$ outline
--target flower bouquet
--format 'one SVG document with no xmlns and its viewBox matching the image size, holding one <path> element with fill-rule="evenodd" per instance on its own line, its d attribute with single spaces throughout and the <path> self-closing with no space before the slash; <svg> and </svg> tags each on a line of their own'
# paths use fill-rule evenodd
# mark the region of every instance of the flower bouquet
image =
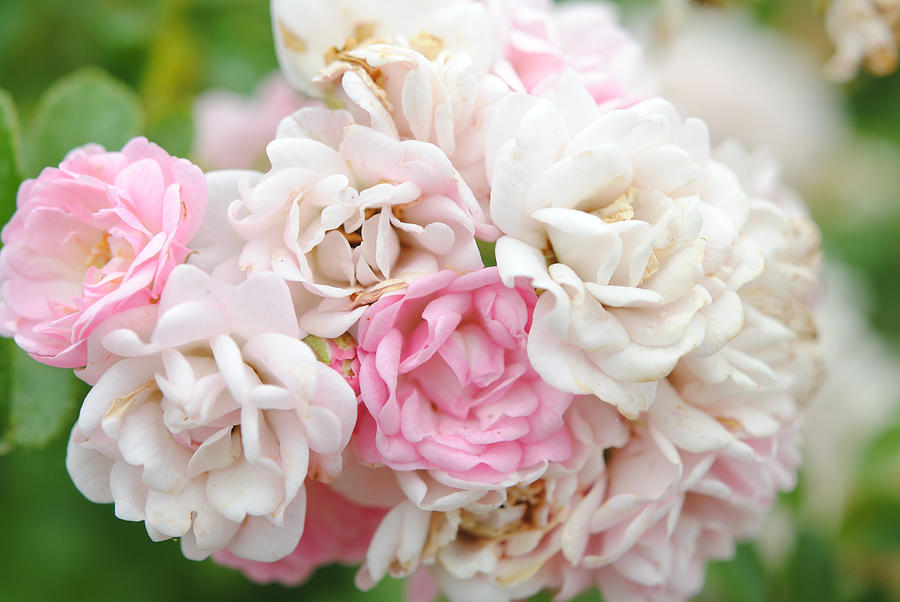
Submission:
<svg viewBox="0 0 900 602">
<path fill-rule="evenodd" d="M 705 563 L 730 556 L 736 539 L 751 536 L 778 493 L 795 486 L 800 405 L 815 391 L 820 363 L 810 307 L 817 294 L 820 239 L 797 194 L 782 183 L 771 160 L 732 141 L 713 146 L 706 126 L 657 95 L 641 61 L 640 46 L 622 30 L 606 4 L 556 6 L 539 0 L 342 1 L 272 0 L 272 22 L 283 76 L 304 98 L 283 115 L 266 149 L 267 171 L 253 171 L 252 151 L 229 156 L 232 169 L 206 172 L 141 137 L 113 152 L 96 145 L 81 146 L 19 188 L 16 213 L 2 232 L 0 328 L 37 361 L 74 371 L 90 387 L 70 436 L 66 465 L 77 488 L 92 502 L 113 503 L 117 518 L 143 522 L 153 541 L 178 538 L 185 557 L 233 566 L 255 580 L 299 584 L 327 563 L 360 564 L 355 584 L 367 590 L 386 577 L 408 577 L 410 600 L 509 601 L 547 590 L 562 601 L 597 586 L 607 601 L 687 599 L 702 587 Z M 249 126 L 240 135 L 247 145 L 262 129 Z"/>
</svg>

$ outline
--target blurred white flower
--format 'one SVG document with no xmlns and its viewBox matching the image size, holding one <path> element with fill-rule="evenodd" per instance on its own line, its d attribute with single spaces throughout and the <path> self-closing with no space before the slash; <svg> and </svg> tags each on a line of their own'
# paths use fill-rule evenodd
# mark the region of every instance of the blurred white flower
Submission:
<svg viewBox="0 0 900 602">
<path fill-rule="evenodd" d="M 661 93 L 684 114 L 701 118 L 708 124 L 714 143 L 735 137 L 751 148 L 768 147 L 784 167 L 786 180 L 806 189 L 817 181 L 835 150 L 843 141 L 845 125 L 837 92 L 821 80 L 818 60 L 800 45 L 772 30 L 764 29 L 742 14 L 712 9 L 687 11 L 682 21 L 656 46 L 651 45 L 648 56 L 657 73 Z"/>
<path fill-rule="evenodd" d="M 487 5 L 497 24 L 498 35 L 505 40 L 505 58 L 519 82 L 514 87 L 536 95 L 554 86 L 568 69 L 574 70 L 597 102 L 625 106 L 652 95 L 655 91 L 644 63 L 642 46 L 621 26 L 615 4 L 602 2 L 578 2 L 556 3 L 551 0 L 486 0 Z"/>
</svg>

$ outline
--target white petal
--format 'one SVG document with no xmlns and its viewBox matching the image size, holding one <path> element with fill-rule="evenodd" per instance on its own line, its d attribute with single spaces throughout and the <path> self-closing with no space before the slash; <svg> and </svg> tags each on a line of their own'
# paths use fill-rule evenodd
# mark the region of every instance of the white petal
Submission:
<svg viewBox="0 0 900 602">
<path fill-rule="evenodd" d="M 309 446 L 298 418 L 291 412 L 272 412 L 271 426 L 278 437 L 279 443 L 281 466 L 285 483 L 285 502 L 290 503 L 302 488 L 306 477 L 309 464 Z"/>
<path fill-rule="evenodd" d="M 164 493 L 153 490 L 148 491 L 146 506 L 146 526 L 167 537 L 179 537 L 187 533 L 191 526 L 194 512 L 204 504 L 202 481 L 194 480 L 184 489 L 177 493 Z"/>
<path fill-rule="evenodd" d="M 249 516 L 228 546 L 228 550 L 241 558 L 259 562 L 274 562 L 290 554 L 297 546 L 303 533 L 306 513 L 306 493 L 302 488 L 284 513 L 284 524 L 280 527 L 275 525 L 264 517 Z"/>
<path fill-rule="evenodd" d="M 318 363 L 312 350 L 299 339 L 273 333 L 266 333 L 253 337 L 244 345 L 243 352 L 245 358 L 269 383 L 273 381 L 284 387 L 302 401 L 309 401 L 312 397 L 316 381 L 316 370 Z"/>
<path fill-rule="evenodd" d="M 186 472 L 191 452 L 177 443 L 163 423 L 159 405 L 152 403 L 140 403 L 124 417 L 118 439 L 118 446 L 124 460 L 130 464 L 143 468 L 142 481 L 150 489 L 164 493 L 180 490 L 186 483 Z"/>
<path fill-rule="evenodd" d="M 187 477 L 193 478 L 205 472 L 225 468 L 241 456 L 240 436 L 233 435 L 233 427 L 226 427 L 210 436 L 195 450 L 187 466 Z"/>
<path fill-rule="evenodd" d="M 145 517 L 144 509 L 146 502 L 147 488 L 141 481 L 141 473 L 140 469 L 129 465 L 124 462 L 116 462 L 109 475 L 109 484 L 115 503 L 115 516 L 123 520 L 142 521 Z"/>
<path fill-rule="evenodd" d="M 247 515 L 261 516 L 275 512 L 284 499 L 283 479 L 242 459 L 223 469 L 210 472 L 206 479 L 206 495 L 209 501 L 216 510 L 231 521 L 241 523 Z"/>
<path fill-rule="evenodd" d="M 86 498 L 95 503 L 110 503 L 114 501 L 110 486 L 110 473 L 113 466 L 113 461 L 97 452 L 80 446 L 85 437 L 76 426 L 72 431 L 67 448 L 66 463 L 66 468 L 76 487 Z"/>
<path fill-rule="evenodd" d="M 612 143 L 600 146 L 586 149 L 565 157 L 540 173 L 528 190 L 525 204 L 526 212 L 531 212 L 547 207 L 578 209 L 587 212 L 604 207 L 611 201 L 624 193 L 631 181 L 632 173 L 630 161 Z"/>
</svg>

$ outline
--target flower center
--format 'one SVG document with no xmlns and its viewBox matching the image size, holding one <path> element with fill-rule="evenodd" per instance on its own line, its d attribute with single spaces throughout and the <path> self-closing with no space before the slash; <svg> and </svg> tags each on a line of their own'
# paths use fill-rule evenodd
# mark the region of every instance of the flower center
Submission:
<svg viewBox="0 0 900 602">
<path fill-rule="evenodd" d="M 339 48 L 334 46 L 326 49 L 323 55 L 326 64 L 331 63 L 339 59 L 351 62 L 356 62 L 360 61 L 356 57 L 348 56 L 347 53 L 364 44 L 374 42 L 375 24 L 366 22 L 355 25 L 354 34 L 346 39 L 343 46 Z"/>
<path fill-rule="evenodd" d="M 630 220 L 634 218 L 634 201 L 638 191 L 634 188 L 629 188 L 626 192 L 608 204 L 590 212 L 608 223 Z"/>
<path fill-rule="evenodd" d="M 362 230 L 362 226 L 352 231 L 347 231 L 345 225 L 341 225 L 337 229 L 346 239 L 352 248 L 358 247 L 363 241 Z M 364 209 L 364 215 L 363 224 L 381 211 L 378 209 L 372 208 Z"/>
<path fill-rule="evenodd" d="M 361 232 L 361 228 L 351 232 L 347 232 L 343 226 L 339 226 L 338 230 L 344 237 L 349 243 L 351 248 L 356 248 L 362 243 L 363 239 Z"/>
<path fill-rule="evenodd" d="M 87 268 L 94 267 L 101 270 L 112 258 L 112 254 L 109 243 L 109 234 L 107 233 L 100 242 L 92 247 L 88 256 L 86 257 L 85 262 Z"/>
<path fill-rule="evenodd" d="M 409 43 L 412 48 L 424 56 L 429 60 L 434 61 L 444 48 L 444 41 L 439 37 L 427 32 L 422 31 L 410 39 Z"/>
<path fill-rule="evenodd" d="M 498 507 L 485 515 L 475 514 L 465 510 L 461 511 L 460 533 L 473 538 L 482 539 L 501 539 L 516 533 L 541 529 L 547 526 L 548 509 L 546 502 L 546 492 L 543 480 L 539 480 L 527 485 L 509 487 L 506 491 L 507 500 Z"/>
</svg>

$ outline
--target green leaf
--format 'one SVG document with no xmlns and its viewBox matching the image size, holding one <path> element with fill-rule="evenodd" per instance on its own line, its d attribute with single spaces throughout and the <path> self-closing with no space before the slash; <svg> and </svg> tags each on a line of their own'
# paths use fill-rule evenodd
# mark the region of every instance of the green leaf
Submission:
<svg viewBox="0 0 900 602">
<path fill-rule="evenodd" d="M 70 370 L 50 367 L 35 361 L 9 341 L 4 341 L 5 363 L 9 368 L 8 396 L 9 412 L 9 424 L 3 447 L 42 448 L 70 427 L 73 422 L 76 404 L 84 388 Z"/>
<path fill-rule="evenodd" d="M 22 168 L 19 127 L 15 105 L 11 96 L 4 90 L 0 89 L 0 220 L 5 224 L 15 211 L 15 202 L 17 189 L 22 180 Z"/>
<path fill-rule="evenodd" d="M 481 256 L 482 260 L 485 267 L 489 267 L 496 266 L 497 264 L 495 252 L 496 243 L 493 243 L 480 240 L 475 240 Z"/>
<path fill-rule="evenodd" d="M 76 147 L 91 142 L 101 144 L 109 150 L 118 150 L 129 140 L 141 132 L 143 125 L 143 113 L 137 97 L 130 89 L 99 69 L 87 68 L 61 79 L 44 93 L 38 106 L 29 147 L 30 173 L 35 174 L 44 167 L 57 165 L 68 151 Z"/>
</svg>

